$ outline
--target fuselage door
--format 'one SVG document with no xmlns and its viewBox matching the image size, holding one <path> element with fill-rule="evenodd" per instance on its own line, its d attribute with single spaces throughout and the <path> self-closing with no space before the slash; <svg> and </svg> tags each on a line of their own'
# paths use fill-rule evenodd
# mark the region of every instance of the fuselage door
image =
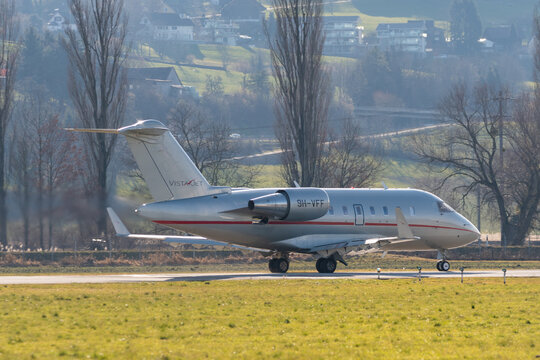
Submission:
<svg viewBox="0 0 540 360">
<path fill-rule="evenodd" d="M 355 225 L 364 225 L 364 213 L 362 205 L 358 204 L 354 204 L 356 205 L 353 205 L 355 213 Z"/>
</svg>

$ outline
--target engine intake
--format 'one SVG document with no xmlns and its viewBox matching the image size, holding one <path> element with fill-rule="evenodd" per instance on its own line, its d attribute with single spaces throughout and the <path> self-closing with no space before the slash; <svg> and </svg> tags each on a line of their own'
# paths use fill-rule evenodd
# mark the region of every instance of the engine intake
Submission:
<svg viewBox="0 0 540 360">
<path fill-rule="evenodd" d="M 248 207 L 253 213 L 262 216 L 280 219 L 290 221 L 305 221 L 317 219 L 325 215 L 328 211 L 330 204 L 329 196 L 325 190 L 318 188 L 293 188 L 289 189 L 279 190 L 275 193 L 259 197 L 249 200 Z"/>
</svg>

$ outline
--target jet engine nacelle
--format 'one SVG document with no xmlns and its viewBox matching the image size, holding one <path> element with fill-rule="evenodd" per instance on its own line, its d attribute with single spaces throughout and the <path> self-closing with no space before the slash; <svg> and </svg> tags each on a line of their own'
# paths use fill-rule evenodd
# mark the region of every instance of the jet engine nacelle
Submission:
<svg viewBox="0 0 540 360">
<path fill-rule="evenodd" d="M 255 214 L 267 217 L 290 221 L 305 221 L 317 219 L 325 215 L 328 211 L 330 204 L 329 196 L 325 190 L 317 188 L 293 188 L 291 189 L 279 190 L 275 193 L 259 197 L 249 200 L 248 205 L 249 209 Z"/>
</svg>

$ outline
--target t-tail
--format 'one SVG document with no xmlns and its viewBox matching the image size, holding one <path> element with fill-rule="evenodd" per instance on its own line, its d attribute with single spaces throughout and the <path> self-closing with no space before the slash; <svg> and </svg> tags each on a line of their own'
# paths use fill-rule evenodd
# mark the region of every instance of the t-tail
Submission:
<svg viewBox="0 0 540 360">
<path fill-rule="evenodd" d="M 215 187 L 210 185 L 166 126 L 156 120 L 141 120 L 134 124 L 118 129 L 69 129 L 73 131 L 123 134 L 126 138 L 129 146 L 155 201 L 190 198 L 215 194 L 219 193 L 230 192 L 230 187 Z"/>
</svg>

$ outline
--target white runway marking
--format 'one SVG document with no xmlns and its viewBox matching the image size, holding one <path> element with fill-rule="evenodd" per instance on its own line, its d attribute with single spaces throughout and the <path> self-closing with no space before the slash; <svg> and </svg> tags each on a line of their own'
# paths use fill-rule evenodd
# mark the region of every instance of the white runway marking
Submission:
<svg viewBox="0 0 540 360">
<path fill-rule="evenodd" d="M 21 276 L 0 276 L 0 285 L 23 284 L 57 284 L 92 283 L 124 283 L 147 282 L 182 281 L 205 281 L 228 280 L 268 280 L 291 279 L 314 279 L 318 280 L 329 279 L 377 279 L 377 272 L 340 272 L 332 274 L 321 274 L 313 272 L 293 272 L 285 274 L 257 273 L 185 273 L 159 274 L 127 274 L 101 275 L 53 275 Z M 498 277 L 502 279 L 503 275 L 501 270 L 464 271 L 464 278 L 491 278 Z M 414 271 L 403 271 L 386 272 L 382 271 L 380 279 L 412 279 L 418 277 L 418 273 Z M 509 269 L 506 274 L 506 278 L 519 277 L 540 277 L 540 270 L 515 270 Z M 457 278 L 461 276 L 460 271 L 451 271 L 447 272 L 422 272 L 422 278 Z"/>
</svg>

